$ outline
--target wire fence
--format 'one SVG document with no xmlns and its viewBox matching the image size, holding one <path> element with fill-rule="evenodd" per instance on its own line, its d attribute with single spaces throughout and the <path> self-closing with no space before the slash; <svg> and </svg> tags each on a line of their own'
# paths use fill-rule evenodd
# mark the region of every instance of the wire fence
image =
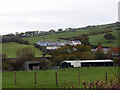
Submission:
<svg viewBox="0 0 120 90">
<path fill-rule="evenodd" d="M 67 70 L 67 72 L 64 68 L 63 70 L 59 71 L 61 70 L 56 71 L 58 70 L 49 70 L 45 71 L 47 70 L 39 71 L 28 71 L 24 72 L 26 71 L 12 72 L 3 74 L 2 78 L 3 76 L 4 80 L 3 78 L 3 84 L 4 86 L 2 87 L 5 87 L 5 85 L 11 85 L 23 87 L 29 87 L 29 86 L 33 87 L 37 86 L 35 87 L 69 87 L 67 88 L 72 87 L 83 87 L 83 82 L 91 82 L 95 81 L 100 80 L 104 81 L 104 83 L 108 84 L 109 82 L 115 78 L 115 73 L 109 72 L 111 71 L 106 71 L 106 73 L 103 69 L 103 71 L 99 71 L 99 70 L 98 68 L 98 72 L 94 71 L 90 72 L 89 69 L 85 69 L 87 70 L 85 71 L 80 70 L 82 71 L 77 70 L 79 71 L 73 69 L 72 71 Z"/>
</svg>

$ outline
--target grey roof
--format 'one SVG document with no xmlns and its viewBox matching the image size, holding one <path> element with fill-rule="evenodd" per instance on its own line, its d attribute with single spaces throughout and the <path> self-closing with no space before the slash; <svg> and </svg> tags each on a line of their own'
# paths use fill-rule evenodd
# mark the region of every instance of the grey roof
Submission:
<svg viewBox="0 0 120 90">
<path fill-rule="evenodd" d="M 37 63 L 41 63 L 37 61 L 27 61 L 24 63 L 28 64 L 32 64 L 35 63 L 33 64 Z"/>
</svg>

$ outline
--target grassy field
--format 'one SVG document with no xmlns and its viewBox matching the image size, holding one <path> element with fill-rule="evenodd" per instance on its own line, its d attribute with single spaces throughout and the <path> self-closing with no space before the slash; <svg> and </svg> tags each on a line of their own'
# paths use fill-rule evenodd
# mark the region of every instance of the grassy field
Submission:
<svg viewBox="0 0 120 90">
<path fill-rule="evenodd" d="M 38 49 L 33 46 L 35 45 L 26 45 L 20 44 L 13 42 L 9 42 L 11 43 L 3 43 L 2 46 L 2 53 L 7 55 L 9 59 L 10 58 L 15 58 L 16 56 L 16 51 L 25 47 L 31 47 L 34 51 L 35 49 L 35 56 L 37 57 L 41 57 L 42 51 L 41 51 Z M 79 35 L 85 33 L 89 33 L 90 30 L 86 31 L 88 30 L 85 31 L 70 32 L 69 32 L 57 34 L 53 33 L 55 34 L 46 35 L 42 36 L 31 37 L 25 38 L 23 38 L 29 41 L 31 42 L 29 43 L 38 43 L 36 42 L 42 40 L 45 41 L 51 41 L 49 40 L 54 41 L 60 40 L 57 38 L 62 37 L 70 37 Z M 106 41 L 104 37 L 105 34 L 101 34 L 97 35 L 89 36 L 90 37 L 90 41 L 89 39 L 91 45 L 97 45 L 98 42 L 102 42 L 102 46 L 108 46 L 117 47 L 118 45 L 118 31 L 115 30 L 111 33 L 117 37 L 117 40 L 113 40 L 115 41 L 111 43 L 108 43 L 107 39 Z"/>
<path fill-rule="evenodd" d="M 58 87 L 59 89 L 59 87 L 64 88 L 67 84 L 69 88 L 73 85 L 71 84 L 73 84 L 75 88 L 80 88 L 84 87 L 82 85 L 82 81 L 90 81 L 101 80 L 105 81 L 105 73 L 109 74 L 108 75 L 108 83 L 110 80 L 114 80 L 114 75 L 117 74 L 118 70 L 117 68 L 113 67 L 83 67 L 81 68 L 71 68 L 65 69 L 51 70 L 47 70 L 31 71 L 17 71 L 16 73 L 17 81 L 17 85 L 14 85 L 14 72 L 12 71 L 7 72 L 3 72 L 2 77 L 3 82 L 2 84 L 3 88 L 54 88 Z M 55 71 L 57 71 L 58 79 L 58 86 L 56 86 L 55 77 Z M 37 78 L 37 83 L 35 86 L 34 81 L 35 81 L 34 78 L 34 72 L 36 72 Z M 80 87 L 78 82 L 78 80 L 79 82 L 78 77 L 78 72 L 80 72 Z"/>
<path fill-rule="evenodd" d="M 55 33 L 47 35 L 42 36 L 38 36 L 32 37 L 23 38 L 24 40 L 28 40 L 31 44 L 36 43 L 38 42 L 36 41 L 58 41 L 58 40 L 62 41 L 63 40 L 57 38 L 61 38 L 72 37 L 77 36 L 83 34 L 88 34 L 88 33 L 92 31 L 90 30 L 85 30 L 81 31 L 83 30 L 79 30 L 75 32 L 66 32 L 57 34 Z M 118 45 L 118 38 L 116 41 L 115 39 L 113 43 L 107 43 L 107 39 L 106 41 L 104 37 L 105 34 L 101 34 L 97 35 L 89 36 L 90 37 L 90 41 L 89 39 L 91 45 L 96 45 L 99 43 L 97 42 L 102 42 L 103 46 L 109 46 L 112 47 L 110 46 L 115 47 Z M 117 37 L 118 37 L 118 31 L 116 30 L 112 31 L 114 32 L 110 32 Z"/>
<path fill-rule="evenodd" d="M 34 47 L 34 45 L 25 45 L 13 42 L 9 42 L 11 43 L 2 43 L 2 53 L 7 55 L 9 59 L 10 58 L 15 58 L 16 56 L 16 51 L 26 47 L 28 47 L 32 48 L 35 52 L 35 57 L 39 57 L 43 55 L 41 55 L 42 53 L 42 51 L 41 51 L 37 48 Z"/>
<path fill-rule="evenodd" d="M 90 37 L 90 41 L 89 39 L 91 45 L 96 45 L 100 42 L 102 42 L 102 46 L 104 46 L 117 47 L 118 45 L 118 39 L 119 39 L 118 36 L 118 31 L 117 30 L 113 30 L 115 31 L 111 32 L 113 36 L 114 35 L 118 38 L 112 42 L 113 43 L 108 43 L 108 39 L 107 41 L 104 37 L 105 34 L 101 34 L 92 36 L 88 36 Z"/>
<path fill-rule="evenodd" d="M 24 40 L 28 40 L 31 44 L 36 43 L 38 42 L 36 41 L 56 41 L 60 40 L 63 41 L 61 39 L 57 39 L 59 38 L 72 37 L 77 36 L 82 34 L 86 34 L 90 32 L 90 30 L 79 30 L 75 32 L 69 32 L 59 33 L 57 34 L 55 33 L 47 35 L 40 36 L 30 37 L 23 38 Z"/>
</svg>

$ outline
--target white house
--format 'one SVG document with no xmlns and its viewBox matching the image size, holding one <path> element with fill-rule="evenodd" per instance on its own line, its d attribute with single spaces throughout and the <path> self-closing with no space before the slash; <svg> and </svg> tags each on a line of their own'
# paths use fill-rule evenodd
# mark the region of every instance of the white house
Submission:
<svg viewBox="0 0 120 90">
<path fill-rule="evenodd" d="M 54 45 L 49 45 L 45 48 L 49 50 L 55 50 L 59 48 L 60 48 L 60 47 L 56 45 L 52 46 Z"/>
<path fill-rule="evenodd" d="M 69 45 L 73 46 L 78 44 L 82 44 L 81 43 L 80 41 L 38 41 L 37 44 L 42 46 L 46 46 L 46 49 L 53 50 L 57 49 L 63 46 Z"/>
<path fill-rule="evenodd" d="M 81 42 L 79 41 L 72 41 L 73 45 L 81 44 Z"/>
</svg>

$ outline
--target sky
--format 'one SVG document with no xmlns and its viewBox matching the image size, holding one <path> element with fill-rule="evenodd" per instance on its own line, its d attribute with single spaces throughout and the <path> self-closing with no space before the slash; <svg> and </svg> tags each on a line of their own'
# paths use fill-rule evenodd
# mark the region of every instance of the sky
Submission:
<svg viewBox="0 0 120 90">
<path fill-rule="evenodd" d="M 41 31 L 48 31 L 52 29 L 57 30 L 61 27 L 64 31 L 65 28 L 73 27 L 71 28 L 78 28 L 83 27 L 89 25 L 97 25 L 113 23 L 118 21 L 118 1 L 120 0 L 0 0 L 0 35 L 8 34 L 17 32 L 34 31 L 38 30 Z"/>
</svg>

